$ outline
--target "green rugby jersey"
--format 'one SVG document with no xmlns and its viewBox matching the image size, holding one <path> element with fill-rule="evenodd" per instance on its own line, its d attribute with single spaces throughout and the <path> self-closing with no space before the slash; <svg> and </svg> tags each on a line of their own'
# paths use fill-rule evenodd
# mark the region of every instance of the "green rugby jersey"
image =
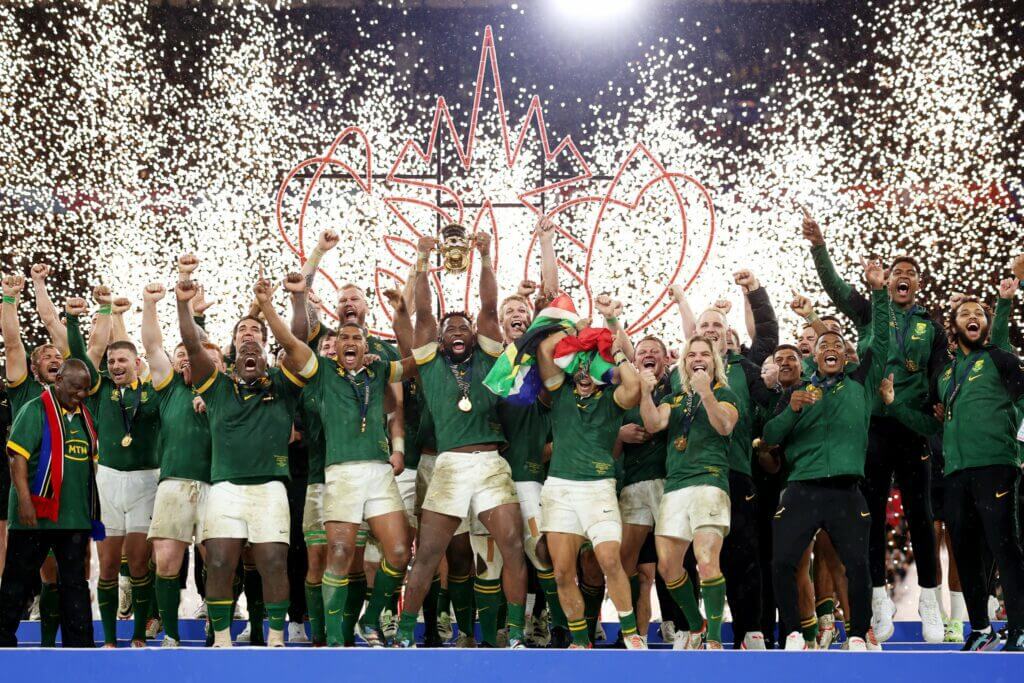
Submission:
<svg viewBox="0 0 1024 683">
<path fill-rule="evenodd" d="M 160 433 L 160 400 L 151 382 L 139 380 L 119 388 L 110 377 L 103 375 L 98 385 L 86 400 L 86 404 L 94 418 L 99 444 L 99 464 L 121 471 L 133 471 L 159 468 L 158 440 Z M 131 430 L 131 442 L 126 447 L 123 441 L 127 435 L 122 409 L 122 404 L 129 415 L 133 414 Z"/>
<path fill-rule="evenodd" d="M 153 386 L 160 400 L 159 409 L 160 417 L 159 450 L 160 479 L 186 479 L 210 483 L 212 449 L 208 416 L 203 413 L 196 413 L 193 402 L 196 395 L 191 386 L 186 384 L 180 373 L 171 372 L 161 385 Z"/>
<path fill-rule="evenodd" d="M 636 444 L 622 443 L 621 468 L 622 473 L 621 488 L 644 481 L 666 478 L 666 435 L 663 431 L 653 435 L 647 442 Z M 671 385 L 667 373 L 655 388 L 653 395 L 654 402 L 658 405 L 664 397 L 672 393 Z M 644 426 L 640 416 L 639 405 L 625 412 L 622 421 L 622 425 L 633 424 Z"/>
<path fill-rule="evenodd" d="M 325 484 L 325 469 L 326 447 L 323 431 L 323 426 L 313 393 L 304 388 L 297 413 L 298 421 L 301 427 L 303 443 L 307 454 L 307 484 Z"/>
<path fill-rule="evenodd" d="M 354 373 L 347 373 L 334 359 L 319 357 L 317 370 L 310 378 L 305 390 L 313 394 L 323 427 L 323 434 L 326 445 L 325 466 L 347 462 L 368 461 L 388 462 L 390 451 L 385 425 L 384 400 L 390 382 L 401 380 L 401 363 L 382 360 L 378 360 Z"/>
<path fill-rule="evenodd" d="M 199 384 L 197 392 L 202 395 L 206 403 L 212 441 L 211 482 L 216 483 L 226 481 L 240 485 L 260 484 L 276 480 L 285 481 L 289 479 L 288 449 L 293 425 L 305 380 L 282 367 L 268 369 L 268 374 L 253 386 L 242 384 L 224 373 L 216 372 Z"/>
<path fill-rule="evenodd" d="M 433 342 L 414 350 L 424 397 L 432 418 L 438 452 L 450 451 L 455 448 L 480 444 L 498 446 L 506 441 L 497 412 L 498 397 L 483 385 L 483 381 L 502 352 L 500 344 L 479 334 L 470 361 L 453 366 L 443 355 L 437 343 Z M 459 373 L 469 385 L 470 412 L 464 412 L 458 407 L 462 394 L 453 372 Z"/>
<path fill-rule="evenodd" d="M 528 406 L 518 406 L 502 400 L 498 406 L 498 414 L 508 445 L 501 453 L 509 463 L 512 473 L 512 479 L 516 482 L 543 482 L 545 478 L 543 462 L 543 451 L 551 436 L 551 418 L 549 410 L 539 400 Z"/>
<path fill-rule="evenodd" d="M 709 485 L 717 487 L 729 493 L 730 437 L 719 434 L 712 426 L 699 396 L 695 394 L 677 393 L 663 399 L 662 404 L 670 406 L 669 424 L 666 429 L 666 470 L 665 493 L 697 485 Z M 737 407 L 738 399 L 728 386 L 718 383 L 713 390 L 716 400 Z M 690 419 L 689 430 L 686 430 L 687 415 Z"/>
<path fill-rule="evenodd" d="M 614 386 L 605 386 L 587 397 L 579 396 L 569 382 L 564 382 L 557 389 L 548 389 L 552 398 L 551 415 L 553 450 L 548 476 L 571 480 L 582 481 L 610 479 L 615 477 L 614 447 L 625 411 L 614 398 Z"/>
<path fill-rule="evenodd" d="M 8 502 L 8 525 L 11 530 L 87 530 L 91 528 L 90 504 L 90 469 L 93 465 L 89 458 L 89 436 L 81 409 L 69 414 L 60 406 L 61 416 L 64 421 L 65 436 L 62 479 L 58 518 L 56 522 L 38 517 L 36 527 L 27 527 L 18 521 L 18 499 L 16 487 L 11 485 Z M 41 398 L 36 397 L 25 404 L 15 418 L 7 444 L 8 453 L 15 453 L 14 457 L 24 457 L 28 462 L 28 479 L 30 486 L 37 472 L 42 444 L 45 413 Z"/>
</svg>

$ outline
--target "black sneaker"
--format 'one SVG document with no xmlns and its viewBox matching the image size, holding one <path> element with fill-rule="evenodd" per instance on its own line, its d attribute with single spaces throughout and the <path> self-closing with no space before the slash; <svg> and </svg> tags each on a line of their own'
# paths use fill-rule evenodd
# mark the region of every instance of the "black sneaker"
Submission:
<svg viewBox="0 0 1024 683">
<path fill-rule="evenodd" d="M 999 643 L 999 639 L 997 635 L 991 631 L 987 633 L 976 631 L 972 631 L 966 640 L 961 650 L 965 652 L 980 651 L 990 651 L 996 649 Z"/>
<path fill-rule="evenodd" d="M 617 638 L 613 644 L 612 643 L 611 649 L 626 649 L 624 637 L 621 631 L 619 631 Z"/>
<path fill-rule="evenodd" d="M 1024 629 L 1013 629 L 1008 632 L 1006 642 L 1001 651 L 1016 652 L 1024 652 Z"/>
<path fill-rule="evenodd" d="M 424 636 L 423 647 L 428 648 L 442 648 L 445 644 L 435 630 L 426 629 Z"/>
</svg>

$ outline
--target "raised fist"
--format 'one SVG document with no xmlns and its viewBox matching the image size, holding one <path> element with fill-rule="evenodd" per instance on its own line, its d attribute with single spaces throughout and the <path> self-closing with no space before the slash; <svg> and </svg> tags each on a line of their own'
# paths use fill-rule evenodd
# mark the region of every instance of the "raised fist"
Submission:
<svg viewBox="0 0 1024 683">
<path fill-rule="evenodd" d="M 112 296 L 110 288 L 103 285 L 95 286 L 92 293 L 94 302 L 101 305 L 112 304 Z"/>
<path fill-rule="evenodd" d="M 743 288 L 745 292 L 749 293 L 758 289 L 760 285 L 758 280 L 750 270 L 743 269 L 733 274 L 735 283 Z"/>
<path fill-rule="evenodd" d="M 146 285 L 143 291 L 143 300 L 147 302 L 154 302 L 159 301 L 165 297 L 166 290 L 163 284 L 155 282 Z"/>
<path fill-rule="evenodd" d="M 800 316 L 805 319 L 814 313 L 812 304 L 809 298 L 792 289 L 794 297 L 790 304 L 791 309 Z"/>
<path fill-rule="evenodd" d="M 177 262 L 179 275 L 191 275 L 196 269 L 198 267 L 199 261 L 196 255 L 191 253 L 187 253 L 179 257 Z"/>
<path fill-rule="evenodd" d="M 528 299 L 536 293 L 538 285 L 530 280 L 522 280 L 519 285 L 516 294 Z"/>
<path fill-rule="evenodd" d="M 866 280 L 871 289 L 876 290 L 884 288 L 885 284 L 885 272 L 880 262 L 875 259 L 861 258 L 861 264 L 864 270 Z"/>
<path fill-rule="evenodd" d="M 703 396 L 707 394 L 711 388 L 711 378 L 707 371 L 701 369 L 696 371 L 690 379 L 690 384 L 696 393 Z"/>
<path fill-rule="evenodd" d="M 175 292 L 177 300 L 186 302 L 191 300 L 196 296 L 198 284 L 192 280 L 179 280 L 175 287 Z"/>
<path fill-rule="evenodd" d="M 668 294 L 669 298 L 672 302 L 678 304 L 686 301 L 685 289 L 681 284 L 672 284 L 668 290 Z"/>
<path fill-rule="evenodd" d="M 535 234 L 540 238 L 544 239 L 553 237 L 557 226 L 546 216 L 540 216 L 536 225 Z"/>
<path fill-rule="evenodd" d="M 894 380 L 894 374 L 889 374 L 888 376 L 882 379 L 879 388 L 879 394 L 882 398 L 885 405 L 890 405 L 895 401 Z"/>
<path fill-rule="evenodd" d="M 401 292 L 398 289 L 390 288 L 383 291 L 383 294 L 393 311 L 397 311 L 404 310 L 405 306 L 405 302 Z"/>
<path fill-rule="evenodd" d="M 46 264 L 38 263 L 31 266 L 30 273 L 31 279 L 35 282 L 44 282 L 51 272 L 51 267 Z"/>
<path fill-rule="evenodd" d="M 291 293 L 296 294 L 302 293 L 305 289 L 306 285 L 305 279 L 301 273 L 291 272 L 285 276 L 284 283 L 285 290 Z"/>
<path fill-rule="evenodd" d="M 68 315 L 79 316 L 85 315 L 88 309 L 86 299 L 79 297 L 71 297 L 65 300 L 65 311 Z"/>
<path fill-rule="evenodd" d="M 17 275 L 11 275 L 3 277 L 2 286 L 3 296 L 15 297 L 20 294 L 24 287 L 25 281 L 24 277 Z"/>
<path fill-rule="evenodd" d="M 131 305 L 129 299 L 125 297 L 116 297 L 112 303 L 112 314 L 122 314 L 127 311 L 128 311 Z"/>
<path fill-rule="evenodd" d="M 649 393 L 653 391 L 658 384 L 659 380 L 654 374 L 653 370 L 647 369 L 643 369 L 640 374 L 641 385 L 644 390 Z"/>
<path fill-rule="evenodd" d="M 732 306 L 732 302 L 726 299 L 718 299 L 713 303 L 712 308 L 719 311 L 724 315 L 728 316 L 728 315 L 731 310 Z"/>
<path fill-rule="evenodd" d="M 340 240 L 340 236 L 336 231 L 327 229 L 323 231 L 320 235 L 318 240 L 317 247 L 321 252 L 326 252 L 337 246 Z"/>
<path fill-rule="evenodd" d="M 1004 299 L 1012 299 L 1017 291 L 1020 283 L 1019 278 L 1007 278 L 1000 281 L 998 288 L 999 294 L 999 298 Z"/>
</svg>

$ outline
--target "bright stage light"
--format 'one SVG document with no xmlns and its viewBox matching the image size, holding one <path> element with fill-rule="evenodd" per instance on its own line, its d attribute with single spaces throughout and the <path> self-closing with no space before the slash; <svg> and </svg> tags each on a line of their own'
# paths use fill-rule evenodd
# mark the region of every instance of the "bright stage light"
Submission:
<svg viewBox="0 0 1024 683">
<path fill-rule="evenodd" d="M 590 21 L 601 20 L 616 16 L 621 16 L 629 13 L 636 8 L 639 3 L 635 0 L 551 0 L 553 6 L 556 11 L 564 16 L 573 18 L 582 21 Z"/>
</svg>

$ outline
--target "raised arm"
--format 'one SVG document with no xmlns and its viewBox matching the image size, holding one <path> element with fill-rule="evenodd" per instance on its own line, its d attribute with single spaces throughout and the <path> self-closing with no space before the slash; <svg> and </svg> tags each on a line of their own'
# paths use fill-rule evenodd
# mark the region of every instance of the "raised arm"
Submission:
<svg viewBox="0 0 1024 683">
<path fill-rule="evenodd" d="M 618 370 L 619 383 L 614 392 L 614 399 L 621 408 L 628 410 L 638 405 L 641 390 L 639 374 L 622 349 L 621 338 L 626 335 L 621 330 L 612 345 L 613 357 Z"/>
<path fill-rule="evenodd" d="M 477 319 L 477 333 L 490 339 L 499 341 L 503 338 L 498 316 L 498 285 L 492 262 L 490 249 L 491 243 L 491 235 L 487 233 L 475 233 L 474 244 L 479 253 L 481 269 L 479 282 L 480 296 L 480 309 Z"/>
<path fill-rule="evenodd" d="M 653 398 L 653 393 L 658 384 L 658 379 L 651 370 L 645 370 L 639 375 L 640 387 L 640 395 L 639 410 L 644 429 L 649 434 L 654 434 L 663 430 L 668 426 L 671 411 L 671 407 L 667 404 L 655 405 Z"/>
<path fill-rule="evenodd" d="M 2 309 L 0 309 L 0 323 L 5 349 L 5 374 L 7 382 L 12 385 L 18 384 L 27 378 L 29 371 L 26 352 L 20 331 L 20 322 L 18 316 L 18 306 L 22 290 L 24 286 L 24 278 L 20 276 L 5 276 L 2 281 Z"/>
<path fill-rule="evenodd" d="M 302 279 L 303 287 L 300 291 L 291 291 L 290 295 L 293 313 L 290 328 L 291 333 L 300 340 L 307 343 L 310 339 L 309 335 L 311 330 L 308 311 L 305 280 Z M 296 274 L 300 278 L 302 278 L 302 274 Z"/>
<path fill-rule="evenodd" d="M 101 378 L 96 366 L 90 358 L 80 328 L 80 317 L 86 315 L 88 311 L 88 305 L 84 298 L 72 297 L 67 299 L 65 303 L 66 321 L 67 325 L 66 329 L 70 356 L 83 361 L 87 368 L 90 376 L 90 396 L 98 391 Z"/>
<path fill-rule="evenodd" d="M 1013 299 L 1019 287 L 1020 281 L 1014 277 L 1001 280 L 998 289 L 999 293 L 992 322 L 990 337 L 990 343 L 997 347 L 1009 352 L 1013 351 L 1009 337 L 1009 330 Z"/>
<path fill-rule="evenodd" d="M 100 367 L 103 356 L 110 341 L 113 327 L 112 314 L 112 295 L 109 287 L 101 285 L 93 288 L 93 301 L 99 305 L 98 314 L 91 330 L 88 342 L 88 359 L 96 368 Z"/>
<path fill-rule="evenodd" d="M 621 301 L 614 300 L 607 294 L 601 294 L 595 300 L 595 306 L 605 319 L 607 328 L 612 332 L 628 360 L 632 361 L 635 356 L 635 350 L 624 329 L 623 324 L 620 320 L 624 307 Z"/>
<path fill-rule="evenodd" d="M 178 319 L 182 343 L 188 355 L 192 378 L 193 387 L 201 387 L 215 374 L 216 370 L 212 360 L 202 347 L 200 331 L 193 318 L 189 303 L 195 296 L 197 289 L 197 283 L 190 279 L 179 279 L 175 289 Z"/>
<path fill-rule="evenodd" d="M 39 263 L 32 266 L 30 272 L 36 303 L 36 309 L 40 319 L 48 333 L 52 342 L 56 346 L 66 355 L 68 351 L 67 334 L 66 330 L 60 319 L 58 311 L 48 294 L 45 283 L 46 278 L 51 272 L 50 266 Z"/>
<path fill-rule="evenodd" d="M 871 345 L 852 377 L 862 382 L 872 397 L 879 389 L 888 359 L 889 343 L 889 296 L 885 284 L 885 273 L 880 263 L 875 260 L 862 259 L 861 262 L 871 291 L 872 311 L 871 326 L 872 332 Z"/>
<path fill-rule="evenodd" d="M 123 316 L 130 308 L 131 304 L 129 299 L 125 297 L 116 297 L 112 302 L 112 329 L 110 341 L 132 341 L 127 332 Z"/>
<path fill-rule="evenodd" d="M 152 378 L 152 382 L 155 387 L 162 387 L 173 372 L 173 368 L 164 348 L 161 330 L 157 312 L 157 302 L 163 299 L 166 293 L 165 287 L 159 283 L 151 283 L 143 290 L 143 307 L 141 336 Z"/>
<path fill-rule="evenodd" d="M 819 278 L 826 293 L 839 311 L 850 318 L 858 328 L 869 323 L 871 315 L 870 304 L 864 296 L 854 290 L 852 286 L 838 275 L 832 262 L 819 225 L 805 207 L 801 207 L 803 214 L 802 230 L 804 238 L 810 242 L 812 255 Z"/>
<path fill-rule="evenodd" d="M 286 325 L 274 309 L 272 299 L 274 288 L 270 281 L 264 278 L 260 267 L 260 278 L 253 289 L 256 300 L 274 336 L 286 353 L 284 362 L 292 372 L 304 377 L 309 375 L 315 367 L 315 357 L 307 344 L 292 333 L 291 329 Z M 284 285 L 286 290 L 293 294 L 305 290 L 305 278 L 299 273 L 290 273 L 286 275 Z M 314 368 L 309 368 L 312 363 Z"/>
<path fill-rule="evenodd" d="M 773 353 L 779 342 L 779 328 L 777 319 L 768 294 L 751 271 L 744 269 L 734 274 L 736 284 L 740 285 L 744 292 L 745 311 L 748 330 L 752 341 L 748 357 L 754 363 L 759 365 Z"/>
<path fill-rule="evenodd" d="M 824 322 L 818 317 L 809 298 L 801 294 L 795 289 L 790 288 L 794 296 L 790 304 L 790 308 L 814 329 L 815 333 L 819 336 L 829 331 Z"/>
<path fill-rule="evenodd" d="M 550 219 L 542 216 L 538 221 L 536 228 L 541 254 L 541 294 L 548 299 L 556 297 L 559 293 L 558 278 L 558 265 L 553 244 L 556 226 Z"/>
<path fill-rule="evenodd" d="M 696 334 L 696 319 L 686 297 L 684 286 L 677 284 L 673 284 L 669 289 L 669 296 L 672 301 L 676 303 L 681 319 L 681 328 L 684 341 L 688 340 Z"/>
<path fill-rule="evenodd" d="M 311 341 L 319 337 L 321 324 L 318 308 L 312 297 L 312 285 L 319 268 L 320 263 L 324 255 L 338 244 L 340 240 L 339 234 L 333 230 L 324 230 L 320 235 L 316 246 L 302 265 L 301 273 L 305 280 L 307 289 L 306 304 L 306 310 L 308 329 L 305 339 Z"/>
<path fill-rule="evenodd" d="M 429 262 L 430 253 L 437 245 L 437 240 L 430 237 L 421 237 L 418 243 L 417 264 L 418 274 L 415 285 L 415 311 L 414 348 L 419 348 L 436 341 L 438 337 L 438 325 L 433 309 L 433 303 L 428 280 L 430 267 Z"/>
<path fill-rule="evenodd" d="M 409 315 L 404 294 L 396 289 L 387 289 L 383 293 L 388 300 L 393 310 L 393 327 L 397 343 L 403 371 L 403 378 L 411 378 L 417 375 L 418 371 L 415 359 L 412 355 L 413 328 Z"/>
</svg>

